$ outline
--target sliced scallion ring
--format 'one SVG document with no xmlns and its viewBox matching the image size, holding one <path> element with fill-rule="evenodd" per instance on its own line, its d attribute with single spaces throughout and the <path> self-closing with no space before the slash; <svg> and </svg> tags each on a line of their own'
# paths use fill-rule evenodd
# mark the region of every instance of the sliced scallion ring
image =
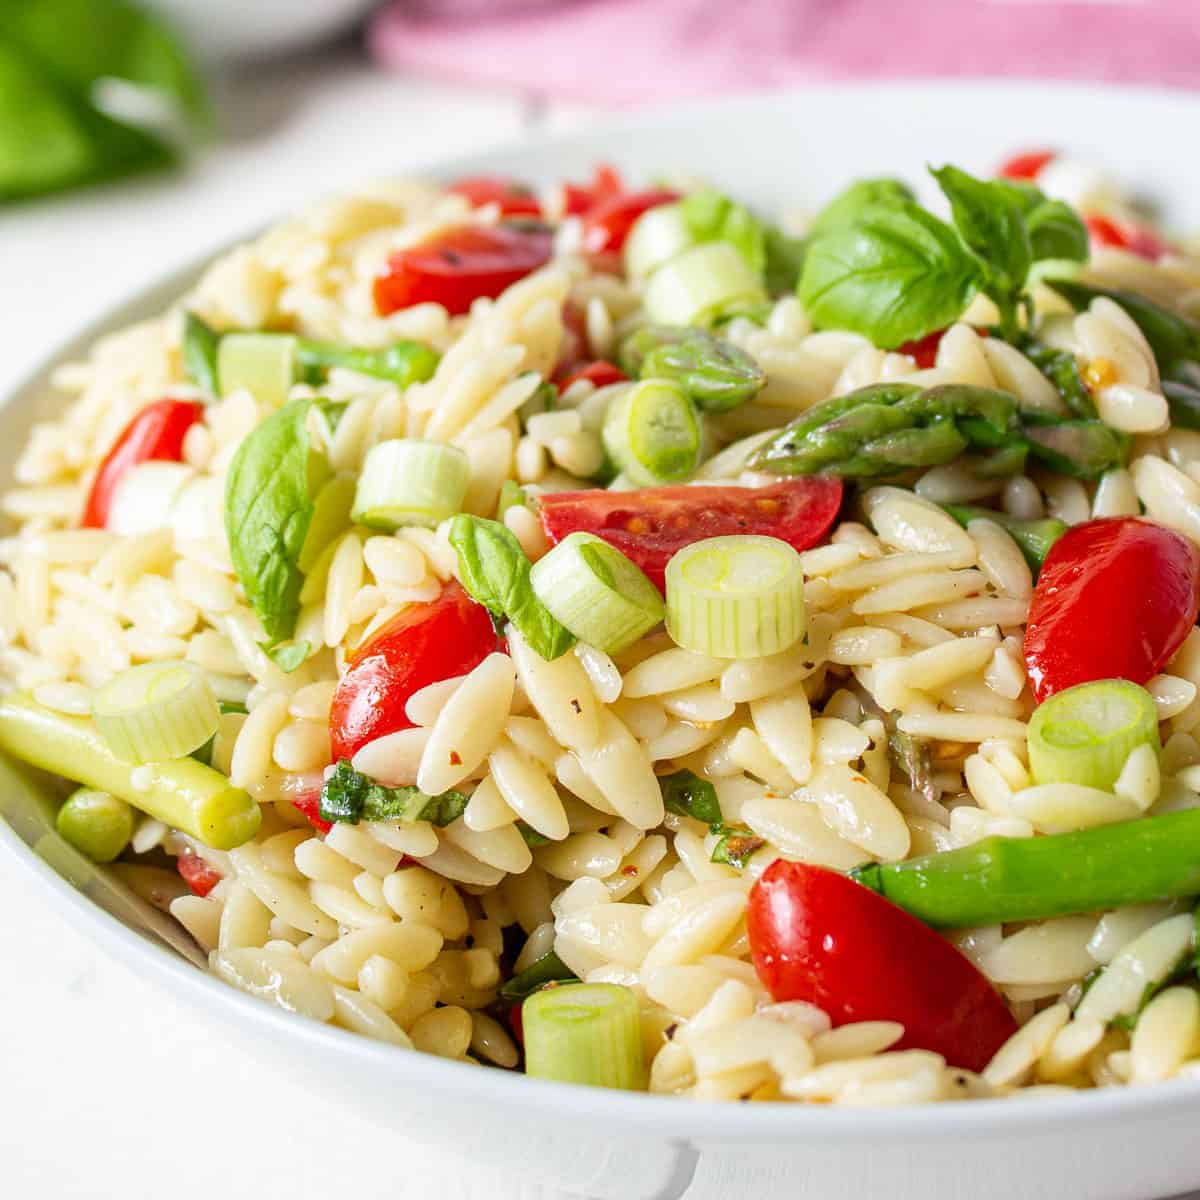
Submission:
<svg viewBox="0 0 1200 1200">
<path fill-rule="evenodd" d="M 579 984 L 554 986 L 534 993 L 525 1000 L 521 1010 L 528 1076 L 626 1090 L 645 1090 L 646 1080 L 638 1001 L 634 991 L 616 984 Z"/>
<path fill-rule="evenodd" d="M 666 569 L 667 630 L 674 641 L 683 648 L 714 657 L 735 658 L 761 657 L 785 650 L 802 637 L 806 628 L 803 569 L 797 550 L 781 540 L 758 535 L 734 535 L 703 540 L 684 547 L 671 558 Z"/>
<path fill-rule="evenodd" d="M 624 247 L 623 256 L 627 275 L 634 279 L 647 277 L 656 269 L 693 244 L 695 240 L 687 225 L 680 203 L 655 206 L 642 214 L 632 226 Z"/>
<path fill-rule="evenodd" d="M 432 527 L 460 510 L 467 488 L 470 470 L 466 455 L 458 448 L 440 443 L 411 439 L 396 439 L 378 443 L 368 451 L 358 482 L 352 514 L 356 523 L 387 531 L 408 525 Z"/>
<path fill-rule="evenodd" d="M 696 470 L 702 455 L 702 429 L 697 410 L 682 387 L 671 381 L 651 379 L 633 385 L 611 400 L 605 416 L 602 435 L 605 450 L 621 473 L 635 485 L 645 486 L 685 480 Z"/>
<path fill-rule="evenodd" d="M 1157 712 L 1153 697 L 1143 688 L 1127 680 L 1111 679 L 1080 684 L 1050 697 L 1037 708 L 1028 725 L 1028 747 L 1031 770 L 1036 784 L 1066 782 L 1111 791 L 1130 753 L 1140 745 L 1151 745 L 1157 753 L 1161 747 Z"/>
<path fill-rule="evenodd" d="M 650 278 L 644 293 L 644 307 L 650 320 L 658 324 L 683 326 L 707 324 L 716 319 L 766 302 L 767 296 L 762 283 L 737 249 L 727 242 L 715 241 L 694 246 L 680 253 L 659 267 Z"/>
<path fill-rule="evenodd" d="M 263 333 L 229 333 L 220 338 L 217 355 L 217 371 L 222 396 L 227 396 L 241 388 L 248 390 L 258 402 L 280 408 L 286 401 L 295 377 L 298 339 L 294 335 Z"/>
<path fill-rule="evenodd" d="M 556 619 L 582 642 L 611 654 L 623 650 L 663 620 L 665 611 L 661 595 L 644 573 L 622 553 L 593 534 L 575 531 L 544 555 L 531 569 L 531 584 L 536 595 Z"/>
<path fill-rule="evenodd" d="M 220 714 L 217 698 L 203 671 L 188 662 L 141 664 L 123 672 L 94 693 L 92 705 L 95 723 L 113 754 L 124 761 L 138 763 L 162 762 L 184 757 L 206 743 L 218 729 Z"/>
</svg>

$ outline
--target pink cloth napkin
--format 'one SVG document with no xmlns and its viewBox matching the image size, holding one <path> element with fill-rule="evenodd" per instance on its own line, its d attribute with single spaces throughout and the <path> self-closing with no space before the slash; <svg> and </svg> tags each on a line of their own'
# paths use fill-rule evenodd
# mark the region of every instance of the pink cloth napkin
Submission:
<svg viewBox="0 0 1200 1200">
<path fill-rule="evenodd" d="M 370 45 L 381 61 L 397 67 L 450 80 L 518 88 L 547 97 L 615 107 L 810 81 L 861 77 L 1014 76 L 1200 87 L 1200 0 L 724 0 L 394 0 L 377 15 L 370 30 Z"/>
</svg>

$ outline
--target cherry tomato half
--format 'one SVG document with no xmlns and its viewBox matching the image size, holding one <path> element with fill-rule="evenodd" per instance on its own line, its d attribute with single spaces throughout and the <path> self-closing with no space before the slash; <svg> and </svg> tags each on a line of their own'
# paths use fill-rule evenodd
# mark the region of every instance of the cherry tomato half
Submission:
<svg viewBox="0 0 1200 1200">
<path fill-rule="evenodd" d="M 97 528 L 105 527 L 114 493 L 119 482 L 132 467 L 150 460 L 181 461 L 183 440 L 188 430 L 202 418 L 204 406 L 198 402 L 164 399 L 149 404 L 133 417 L 112 446 L 97 472 L 88 497 L 81 523 L 84 527 Z"/>
<path fill-rule="evenodd" d="M 368 643 L 356 652 L 336 688 L 330 714 L 331 749 L 334 761 L 351 757 L 359 748 L 385 734 L 412 727 L 404 709 L 410 696 L 427 685 L 469 672 L 497 648 L 497 636 L 490 614 L 456 583 L 449 584 L 435 601 L 408 605 L 377 632 Z"/>
<path fill-rule="evenodd" d="M 1134 518 L 1106 518 L 1081 523 L 1068 530 L 1053 546 L 1041 569 L 1030 607 L 1024 646 L 1028 675 L 1038 702 L 1073 685 L 1101 679 L 1122 678 L 1143 685 L 1167 664 L 1195 625 L 1200 607 L 1200 550 L 1187 538 L 1151 521 Z"/>
<path fill-rule="evenodd" d="M 913 358 L 918 368 L 923 369 L 929 369 L 935 366 L 938 351 L 941 341 L 948 329 L 943 328 L 932 332 L 919 339 L 907 342 L 897 347 L 896 352 L 907 355 Z"/>
<path fill-rule="evenodd" d="M 1010 179 L 1031 181 L 1035 179 L 1040 170 L 1057 157 L 1056 151 L 1042 149 L 1018 153 L 1005 161 L 999 168 L 997 174 L 1002 177 Z"/>
<path fill-rule="evenodd" d="M 586 213 L 583 220 L 583 249 L 590 256 L 610 256 L 619 254 L 634 223 L 643 213 L 655 207 L 679 200 L 679 192 L 658 189 L 620 195 L 597 204 Z"/>
<path fill-rule="evenodd" d="M 560 394 L 566 391 L 571 385 L 580 380 L 586 380 L 598 388 L 625 381 L 629 378 L 620 368 L 609 362 L 602 360 L 598 360 L 587 364 L 577 364 L 570 369 L 568 374 L 557 381 L 557 387 Z"/>
<path fill-rule="evenodd" d="M 807 1000 L 827 1013 L 834 1025 L 882 1019 L 903 1024 L 905 1032 L 895 1049 L 921 1048 L 939 1053 L 952 1065 L 980 1072 L 1018 1027 L 1002 998 L 983 974 L 952 944 L 900 908 L 850 878 L 829 869 L 780 859 L 772 864 L 751 889 L 747 912 L 747 930 L 756 973 L 776 1001 Z"/>
<path fill-rule="evenodd" d="M 485 176 L 474 176 L 459 180 L 449 185 L 446 191 L 465 197 L 474 209 L 489 204 L 498 204 L 501 216 L 541 216 L 541 207 L 532 189 L 516 181 L 499 177 Z"/>
<path fill-rule="evenodd" d="M 200 897 L 207 897 L 223 877 L 209 866 L 201 856 L 192 852 L 185 852 L 176 858 L 177 871 L 194 894 Z"/>
<path fill-rule="evenodd" d="M 597 164 L 593 172 L 593 178 L 590 185 L 580 185 L 567 182 L 563 184 L 563 207 L 564 215 L 583 215 L 598 204 L 611 200 L 624 192 L 624 185 L 618 172 L 610 164 Z"/>
<path fill-rule="evenodd" d="M 382 316 L 425 301 L 442 304 L 452 316 L 466 313 L 477 297 L 496 297 L 514 283 L 547 263 L 552 255 L 553 234 L 542 224 L 523 225 L 503 223 L 494 226 L 466 225 L 449 229 L 418 245 L 396 252 L 390 257 L 387 272 L 375 279 L 373 292 L 376 309 Z"/>
<path fill-rule="evenodd" d="M 686 545 L 712 537 L 736 534 L 760 534 L 778 538 L 801 550 L 814 546 L 824 535 L 836 517 L 842 498 L 842 482 L 834 478 L 802 477 L 761 488 L 729 486 L 682 486 L 611 492 L 606 490 L 548 493 L 538 498 L 542 526 L 553 544 L 579 529 L 599 536 L 631 558 L 661 590 L 666 566 L 673 554 Z"/>
<path fill-rule="evenodd" d="M 1083 217 L 1091 239 L 1095 244 L 1127 250 L 1151 261 L 1156 261 L 1168 252 L 1168 246 L 1157 234 L 1147 228 L 1118 223 L 1097 214 L 1089 214 Z"/>
</svg>

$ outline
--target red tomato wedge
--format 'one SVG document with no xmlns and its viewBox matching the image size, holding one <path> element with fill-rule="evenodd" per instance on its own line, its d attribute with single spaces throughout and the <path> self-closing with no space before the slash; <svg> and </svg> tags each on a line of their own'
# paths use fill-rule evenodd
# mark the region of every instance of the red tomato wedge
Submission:
<svg viewBox="0 0 1200 1200">
<path fill-rule="evenodd" d="M 459 180 L 449 185 L 446 191 L 465 197 L 474 209 L 489 204 L 498 204 L 501 216 L 541 216 L 541 207 L 534 192 L 524 184 L 506 178 L 487 176 L 475 176 Z"/>
<path fill-rule="evenodd" d="M 1052 547 L 1040 571 L 1030 607 L 1024 647 L 1028 675 L 1038 702 L 1067 688 L 1090 681 L 1119 677 L 1143 685 L 1168 663 L 1195 625 L 1200 607 L 1200 551 L 1189 539 L 1149 520 L 1122 517 L 1088 521 L 1070 528 Z"/>
<path fill-rule="evenodd" d="M 597 204 L 585 214 L 583 222 L 583 249 L 590 256 L 616 255 L 620 252 L 635 221 L 649 209 L 680 199 L 679 192 L 657 189 L 620 195 Z"/>
<path fill-rule="evenodd" d="M 613 492 L 605 490 L 548 493 L 538 498 L 542 526 L 553 544 L 575 531 L 590 532 L 604 539 L 636 563 L 661 590 L 668 561 L 679 549 L 696 541 L 733 534 L 758 534 L 778 538 L 803 551 L 819 542 L 835 520 L 842 498 L 842 482 L 836 479 L 802 477 L 761 488 L 729 486 L 679 486 Z"/>
<path fill-rule="evenodd" d="M 309 822 L 312 827 L 322 834 L 328 833 L 332 827 L 332 823 L 320 817 L 320 791 L 309 791 L 291 797 L 291 803 Z"/>
<path fill-rule="evenodd" d="M 412 727 L 404 709 L 411 694 L 430 684 L 469 672 L 497 648 L 497 636 L 490 614 L 456 583 L 450 583 L 436 600 L 408 605 L 377 632 L 368 643 L 356 652 L 337 685 L 330 713 L 331 748 L 334 761 L 350 757 L 364 745 L 385 734 Z"/>
<path fill-rule="evenodd" d="M 598 204 L 612 199 L 622 194 L 624 187 L 622 179 L 614 167 L 608 164 L 598 164 L 594 169 L 591 185 L 581 185 L 568 182 L 563 184 L 563 215 L 583 215 Z"/>
<path fill-rule="evenodd" d="M 151 403 L 135 415 L 119 436 L 98 469 L 88 497 L 81 523 L 83 527 L 98 528 L 105 527 L 113 496 L 119 482 L 132 467 L 150 460 L 182 461 L 183 440 L 188 430 L 202 418 L 204 406 L 198 402 L 165 399 Z"/>
<path fill-rule="evenodd" d="M 1097 214 L 1089 214 L 1083 218 L 1093 244 L 1127 250 L 1151 261 L 1156 261 L 1168 252 L 1169 246 L 1156 234 L 1147 228 L 1118 223 Z"/>
<path fill-rule="evenodd" d="M 176 857 L 176 869 L 193 893 L 200 897 L 207 897 L 223 877 L 209 866 L 201 856 L 190 851 Z"/>
<path fill-rule="evenodd" d="M 540 224 L 532 227 L 501 223 L 495 226 L 467 225 L 449 229 L 418 245 L 396 252 L 390 257 L 387 272 L 375 279 L 373 292 L 376 309 L 381 316 L 425 301 L 443 305 L 452 316 L 466 313 L 477 297 L 496 297 L 514 283 L 547 263 L 552 255 L 553 232 Z"/>
<path fill-rule="evenodd" d="M 598 388 L 604 387 L 614 383 L 626 381 L 628 377 L 620 368 L 604 360 L 598 360 L 584 365 L 575 365 L 564 377 L 557 381 L 557 387 L 560 394 L 568 389 L 571 385 L 580 380 L 586 380 Z"/>
<path fill-rule="evenodd" d="M 756 972 L 776 1001 L 804 1000 L 825 1010 L 835 1025 L 882 1019 L 902 1023 L 906 1032 L 893 1049 L 926 1049 L 941 1054 L 952 1065 L 980 1072 L 1018 1027 L 1005 1002 L 984 975 L 952 944 L 900 908 L 842 874 L 828 869 L 779 859 L 770 866 L 751 890 L 747 912 L 747 929 Z"/>
<path fill-rule="evenodd" d="M 1005 161 L 999 168 L 997 174 L 1007 179 L 1033 181 L 1042 168 L 1057 157 L 1056 151 L 1042 149 L 1018 153 Z"/>
<path fill-rule="evenodd" d="M 918 368 L 927 369 L 935 366 L 938 351 L 941 342 L 947 330 L 943 328 L 932 332 L 919 339 L 904 343 L 895 349 L 897 353 L 908 355 L 913 358 Z"/>
</svg>

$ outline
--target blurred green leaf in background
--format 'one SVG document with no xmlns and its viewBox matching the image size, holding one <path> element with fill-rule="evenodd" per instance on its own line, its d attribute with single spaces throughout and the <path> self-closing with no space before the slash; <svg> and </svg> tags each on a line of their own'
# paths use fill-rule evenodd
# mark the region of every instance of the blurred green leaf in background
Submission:
<svg viewBox="0 0 1200 1200">
<path fill-rule="evenodd" d="M 201 80 L 175 35 L 156 17 L 123 0 L 0 0 L 0 203 L 175 164 L 188 145 L 209 128 L 210 115 Z"/>
</svg>

